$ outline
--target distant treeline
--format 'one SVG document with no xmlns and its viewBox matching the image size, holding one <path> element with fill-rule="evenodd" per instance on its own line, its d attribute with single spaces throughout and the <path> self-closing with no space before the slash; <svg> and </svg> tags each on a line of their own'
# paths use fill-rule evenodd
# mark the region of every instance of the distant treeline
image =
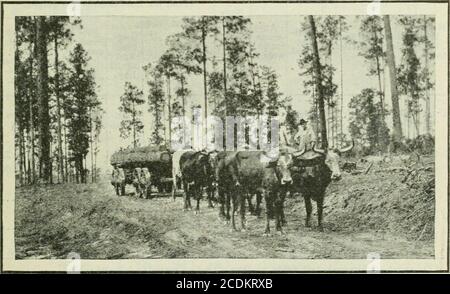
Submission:
<svg viewBox="0 0 450 294">
<path fill-rule="evenodd" d="M 152 144 L 167 144 L 172 131 L 171 117 L 189 113 L 189 108 L 200 108 L 200 105 L 187 105 L 191 93 L 187 78 L 198 75 L 202 77 L 204 105 L 202 112 L 205 117 L 210 113 L 223 118 L 228 115 L 242 116 L 253 115 L 278 115 L 282 112 L 287 113 L 285 123 L 293 133 L 297 130 L 299 115 L 291 106 L 292 99 L 302 99 L 313 102 L 308 116 L 323 147 L 345 145 L 350 138 L 343 133 L 343 99 L 344 95 L 343 70 L 353 70 L 351 66 L 343 65 L 343 43 L 354 46 L 367 63 L 367 71 L 359 74 L 374 76 L 377 87 L 366 87 L 349 102 L 350 114 L 348 120 L 350 137 L 368 153 L 385 152 L 393 145 L 392 152 L 408 138 L 413 138 L 423 133 L 432 134 L 430 92 L 434 85 L 434 46 L 430 38 L 434 33 L 434 18 L 426 16 L 366 16 L 356 17 L 334 16 L 305 16 L 299 28 L 299 43 L 303 44 L 298 60 L 292 60 L 292 65 L 297 63 L 302 83 L 297 86 L 304 95 L 300 97 L 287 97 L 280 92 L 277 73 L 268 66 L 260 64 L 258 51 L 252 39 L 251 18 L 240 16 L 184 17 L 179 32 L 166 38 L 167 49 L 159 59 L 144 66 L 149 92 L 146 100 L 142 90 L 126 81 L 120 109 L 124 115 L 120 131 L 123 138 L 131 137 L 134 146 L 138 146 L 143 133 L 142 108 L 146 102 L 153 117 L 152 132 L 149 139 Z M 394 45 L 391 29 L 391 17 L 393 25 L 400 27 L 402 32 L 402 40 L 396 40 L 395 44 L 401 44 L 401 56 L 394 57 Z M 387 110 L 385 93 L 386 83 L 390 83 L 392 108 Z M 359 24 L 359 35 L 348 34 L 350 25 Z M 393 128 L 389 130 L 386 121 L 390 115 Z M 334 51 L 339 52 L 340 59 L 332 58 Z M 406 111 L 400 112 L 400 103 L 404 103 Z M 340 80 L 333 78 L 340 69 Z M 389 71 L 389 77 L 385 71 L 386 67 Z M 402 129 L 402 121 L 407 125 Z"/>
<path fill-rule="evenodd" d="M 81 19 L 61 16 L 16 17 L 15 27 L 16 35 L 15 64 L 15 118 L 16 178 L 20 184 L 66 182 L 70 181 L 87 182 L 87 174 L 91 173 L 91 181 L 95 181 L 97 169 L 95 165 L 98 148 L 97 144 L 101 127 L 102 107 L 96 93 L 96 84 L 94 78 L 94 70 L 88 66 L 89 57 L 82 45 L 74 42 L 72 29 L 77 26 L 82 29 Z M 91 156 L 91 167 L 86 167 L 86 157 L 89 152 Z"/>
</svg>

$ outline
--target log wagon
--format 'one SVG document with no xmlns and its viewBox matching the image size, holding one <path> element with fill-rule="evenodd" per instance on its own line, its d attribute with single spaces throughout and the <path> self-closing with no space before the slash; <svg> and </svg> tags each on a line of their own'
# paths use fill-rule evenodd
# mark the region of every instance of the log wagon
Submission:
<svg viewBox="0 0 450 294">
<path fill-rule="evenodd" d="M 172 185 L 172 159 L 171 152 L 162 146 L 148 146 L 145 147 L 122 149 L 114 153 L 111 157 L 111 164 L 113 167 L 111 178 L 111 183 L 114 187 L 117 195 L 125 195 L 125 189 L 126 185 L 133 185 L 136 190 L 136 194 L 140 197 L 145 198 L 150 198 L 154 186 L 160 193 L 164 192 L 171 193 Z"/>
</svg>

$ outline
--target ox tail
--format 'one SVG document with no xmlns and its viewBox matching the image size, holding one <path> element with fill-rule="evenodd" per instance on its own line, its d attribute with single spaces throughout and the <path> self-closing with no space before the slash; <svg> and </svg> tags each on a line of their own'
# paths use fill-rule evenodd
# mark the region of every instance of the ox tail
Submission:
<svg viewBox="0 0 450 294">
<path fill-rule="evenodd" d="M 176 197 L 177 185 L 177 179 L 176 170 L 174 169 L 172 169 L 172 180 L 173 184 L 172 191 L 172 197 L 175 202 Z"/>
</svg>

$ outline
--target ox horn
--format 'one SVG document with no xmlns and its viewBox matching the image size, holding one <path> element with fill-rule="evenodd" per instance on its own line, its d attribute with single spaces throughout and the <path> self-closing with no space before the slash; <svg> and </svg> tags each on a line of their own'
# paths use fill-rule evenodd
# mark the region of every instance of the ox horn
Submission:
<svg viewBox="0 0 450 294">
<path fill-rule="evenodd" d="M 350 151 L 352 148 L 353 150 L 354 145 L 354 141 L 352 138 L 352 142 L 351 145 L 341 149 L 337 149 L 340 151 L 338 152 L 344 153 Z"/>
<path fill-rule="evenodd" d="M 319 149 L 314 146 L 316 145 L 315 142 L 312 148 L 313 151 L 317 153 L 325 155 L 326 151 L 325 149 Z"/>
<path fill-rule="evenodd" d="M 294 152 L 293 155 L 296 157 L 298 157 L 302 155 L 306 152 L 306 146 L 302 149 L 304 150 Z"/>
</svg>

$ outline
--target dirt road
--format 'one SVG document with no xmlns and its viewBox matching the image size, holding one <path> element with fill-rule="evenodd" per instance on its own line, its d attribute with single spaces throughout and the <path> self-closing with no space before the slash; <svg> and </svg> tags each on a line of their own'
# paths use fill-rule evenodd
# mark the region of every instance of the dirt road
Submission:
<svg viewBox="0 0 450 294">
<path fill-rule="evenodd" d="M 419 241 L 409 241 L 401 237 L 371 231 L 361 232 L 349 232 L 333 231 L 325 219 L 325 232 L 320 232 L 315 228 L 305 228 L 304 223 L 305 212 L 302 199 L 288 199 L 286 205 L 286 213 L 288 224 L 284 231 L 285 235 L 279 235 L 275 232 L 272 220 L 272 236 L 263 236 L 265 225 L 264 217 L 260 218 L 247 214 L 247 230 L 243 232 L 232 232 L 230 225 L 218 218 L 218 208 L 206 208 L 206 202 L 202 202 L 201 212 L 197 214 L 192 211 L 182 211 L 182 198 L 178 197 L 175 201 L 169 196 L 155 198 L 150 200 L 138 199 L 131 196 L 119 197 L 124 208 L 133 211 L 138 210 L 156 219 L 168 217 L 173 220 L 174 227 L 163 234 L 162 239 L 169 244 L 180 249 L 181 255 L 175 257 L 184 258 L 228 258 L 232 257 L 239 258 L 364 258 L 371 252 L 378 252 L 382 258 L 433 258 L 433 242 Z M 123 257 L 144 258 L 149 256 L 141 247 L 137 252 L 133 252 Z"/>
<path fill-rule="evenodd" d="M 218 208 L 207 208 L 206 201 L 201 201 L 201 211 L 198 215 L 191 211 L 182 211 L 183 201 L 181 195 L 174 201 L 170 195 L 160 195 L 152 199 L 139 199 L 133 196 L 134 188 L 127 186 L 127 196 L 116 196 L 111 185 L 106 181 L 94 184 L 70 184 L 21 187 L 16 190 L 16 258 L 65 258 L 69 252 L 78 252 L 83 258 L 106 259 L 129 258 L 310 258 L 358 259 L 366 258 L 369 253 L 376 252 L 383 258 L 434 258 L 434 190 L 429 181 L 433 176 L 432 172 L 427 172 L 405 181 L 403 173 L 372 173 L 374 174 L 346 176 L 340 182 L 331 184 L 327 190 L 324 212 L 324 232 L 304 227 L 305 211 L 302 197 L 286 198 L 285 212 L 288 225 L 284 229 L 285 235 L 276 234 L 272 220 L 272 236 L 263 236 L 265 227 L 264 210 L 260 219 L 247 214 L 247 231 L 235 233 L 228 224 L 218 218 Z M 313 225 L 318 222 L 313 214 Z"/>
</svg>

